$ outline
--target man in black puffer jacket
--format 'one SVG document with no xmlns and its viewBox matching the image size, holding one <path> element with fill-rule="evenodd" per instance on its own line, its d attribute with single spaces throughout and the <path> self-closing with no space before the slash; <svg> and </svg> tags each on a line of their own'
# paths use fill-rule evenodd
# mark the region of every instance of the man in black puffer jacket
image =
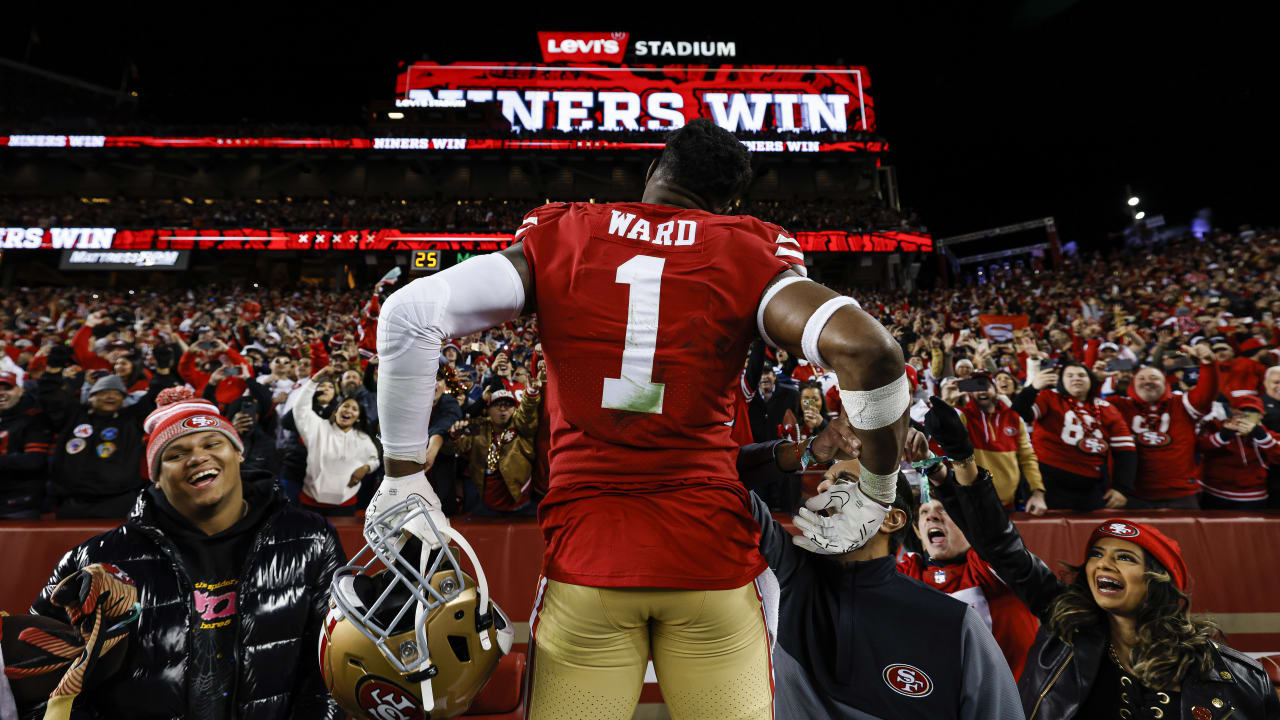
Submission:
<svg viewBox="0 0 1280 720">
<path fill-rule="evenodd" d="M 54 587 L 65 577 L 92 563 L 109 563 L 124 571 L 137 585 L 142 611 L 121 671 L 78 699 L 77 706 L 99 718 L 220 720 L 337 719 L 342 714 L 325 689 L 316 655 L 321 624 L 327 613 L 331 578 L 344 559 L 335 530 L 322 517 L 290 505 L 269 475 L 240 475 L 242 445 L 233 427 L 210 403 L 192 400 L 161 407 L 147 419 L 147 467 L 156 483 L 141 493 L 126 523 L 71 550 L 60 562 L 31 612 L 67 622 L 64 612 L 49 600 Z"/>
</svg>

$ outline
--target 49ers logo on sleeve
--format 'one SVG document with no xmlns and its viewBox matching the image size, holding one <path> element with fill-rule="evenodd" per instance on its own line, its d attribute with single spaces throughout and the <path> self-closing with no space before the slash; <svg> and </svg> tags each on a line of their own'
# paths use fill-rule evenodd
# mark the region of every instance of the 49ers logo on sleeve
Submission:
<svg viewBox="0 0 1280 720">
<path fill-rule="evenodd" d="M 894 664 L 886 667 L 883 672 L 882 676 L 887 685 L 896 692 L 902 695 L 910 697 L 925 697 L 931 693 L 934 686 L 930 677 L 920 669 L 908 664 Z"/>
<path fill-rule="evenodd" d="M 196 429 L 214 426 L 217 422 L 216 420 L 207 416 L 199 415 L 201 416 L 194 416 L 183 421 L 180 426 L 191 429 Z"/>
<path fill-rule="evenodd" d="M 357 703 L 370 717 L 379 720 L 426 720 L 428 716 L 421 708 L 415 696 L 386 679 L 375 676 L 368 676 L 361 681 L 356 690 Z"/>
<path fill-rule="evenodd" d="M 1095 437 L 1085 437 L 1080 440 L 1076 446 L 1082 452 L 1093 455 L 1105 455 L 1108 449 L 1108 445 L 1106 441 Z"/>
<path fill-rule="evenodd" d="M 1158 448 L 1166 446 L 1172 442 L 1172 438 L 1167 434 L 1158 431 L 1148 430 L 1137 434 L 1136 441 L 1143 446 L 1153 448 Z"/>
<path fill-rule="evenodd" d="M 1138 536 L 1140 532 L 1136 527 L 1124 522 L 1111 522 L 1106 524 L 1098 530 L 1099 533 L 1121 538 L 1130 538 Z"/>
</svg>

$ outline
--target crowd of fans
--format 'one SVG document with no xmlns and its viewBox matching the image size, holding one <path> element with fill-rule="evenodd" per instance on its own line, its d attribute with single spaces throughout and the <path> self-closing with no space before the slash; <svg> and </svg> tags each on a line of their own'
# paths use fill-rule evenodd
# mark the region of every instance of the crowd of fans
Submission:
<svg viewBox="0 0 1280 720">
<path fill-rule="evenodd" d="M 1275 282 L 1280 237 L 1223 235 L 1073 262 L 1058 268 L 1015 267 L 979 286 L 894 293 L 851 292 L 897 336 L 918 380 L 912 416 L 921 421 L 934 393 L 958 409 L 1004 503 L 1029 510 L 1174 507 L 1251 508 L 1277 504 L 1280 415 L 1280 291 Z M 188 393 L 216 402 L 244 438 L 246 466 L 274 474 L 298 501 L 328 514 L 355 514 L 380 479 L 375 338 L 381 284 L 375 293 L 228 288 L 112 293 L 50 288 L 11 290 L 0 301 L 0 459 L 3 514 L 122 517 L 144 484 L 142 421 L 163 394 Z M 446 344 L 427 456 L 449 513 L 530 514 L 546 485 L 541 390 L 546 378 L 535 318 Z M 840 412 L 834 375 L 781 352 L 759 348 L 744 374 L 746 441 L 811 437 Z M 771 491 L 774 508 L 793 510 L 801 491 L 798 480 Z M 991 315 L 1003 316 L 1004 334 L 992 328 Z"/>
<path fill-rule="evenodd" d="M 6 226 L 49 227 L 57 226 L 139 228 L 173 227 L 190 228 L 259 228 L 334 229 L 390 227 L 408 230 L 490 233 L 511 232 L 529 209 L 545 203 L 546 198 L 478 199 L 331 197 L 205 198 L 79 198 L 62 196 L 41 198 L 0 198 L 0 218 Z M 873 201 L 849 202 L 813 199 L 801 201 L 745 200 L 737 211 L 769 220 L 791 230 L 843 230 L 847 231 L 900 230 L 922 227 L 919 218 L 912 213 L 904 214 Z"/>
</svg>

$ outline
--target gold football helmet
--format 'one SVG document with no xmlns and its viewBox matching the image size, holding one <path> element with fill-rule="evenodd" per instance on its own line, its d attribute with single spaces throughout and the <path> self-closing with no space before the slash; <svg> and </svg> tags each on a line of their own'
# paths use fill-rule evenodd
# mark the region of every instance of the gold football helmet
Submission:
<svg viewBox="0 0 1280 720">
<path fill-rule="evenodd" d="M 419 720 L 453 718 L 465 712 L 489 679 L 502 655 L 509 651 L 515 637 L 510 622 L 498 606 L 490 600 L 484 570 L 469 543 L 452 528 L 438 528 L 430 520 L 425 502 L 416 494 L 365 525 L 366 546 L 333 575 L 330 608 L 319 641 L 320 668 L 328 690 L 340 706 L 354 717 L 375 720 Z M 425 552 L 420 538 L 406 541 L 404 527 L 421 514 L 439 542 L 439 550 Z M 448 541 L 454 540 L 473 564 L 475 579 L 463 571 Z"/>
</svg>

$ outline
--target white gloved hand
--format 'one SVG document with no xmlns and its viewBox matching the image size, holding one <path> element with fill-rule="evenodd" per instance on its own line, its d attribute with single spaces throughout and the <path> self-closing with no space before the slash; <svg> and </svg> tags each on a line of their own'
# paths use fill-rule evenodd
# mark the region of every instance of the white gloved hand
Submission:
<svg viewBox="0 0 1280 720">
<path fill-rule="evenodd" d="M 794 518 L 794 524 L 803 534 L 793 537 L 793 544 L 817 554 L 834 555 L 846 553 L 863 546 L 879 529 L 889 509 L 865 495 L 857 482 L 842 481 L 834 483 L 825 491 L 809 499 Z M 827 516 L 818 515 L 825 510 L 832 512 Z"/>
<path fill-rule="evenodd" d="M 450 528 L 449 520 L 442 510 L 440 501 L 424 472 L 420 471 L 411 475 L 400 477 L 385 477 L 373 497 L 365 512 L 365 526 L 367 531 L 370 524 L 377 520 L 398 521 L 398 518 L 379 518 L 385 508 L 390 508 L 414 495 L 418 495 L 426 502 L 430 519 L 437 529 Z M 432 549 L 440 547 L 441 542 L 436 533 L 432 531 L 425 516 L 420 514 L 410 520 L 405 527 L 406 531 L 420 540 L 425 547 Z"/>
</svg>

